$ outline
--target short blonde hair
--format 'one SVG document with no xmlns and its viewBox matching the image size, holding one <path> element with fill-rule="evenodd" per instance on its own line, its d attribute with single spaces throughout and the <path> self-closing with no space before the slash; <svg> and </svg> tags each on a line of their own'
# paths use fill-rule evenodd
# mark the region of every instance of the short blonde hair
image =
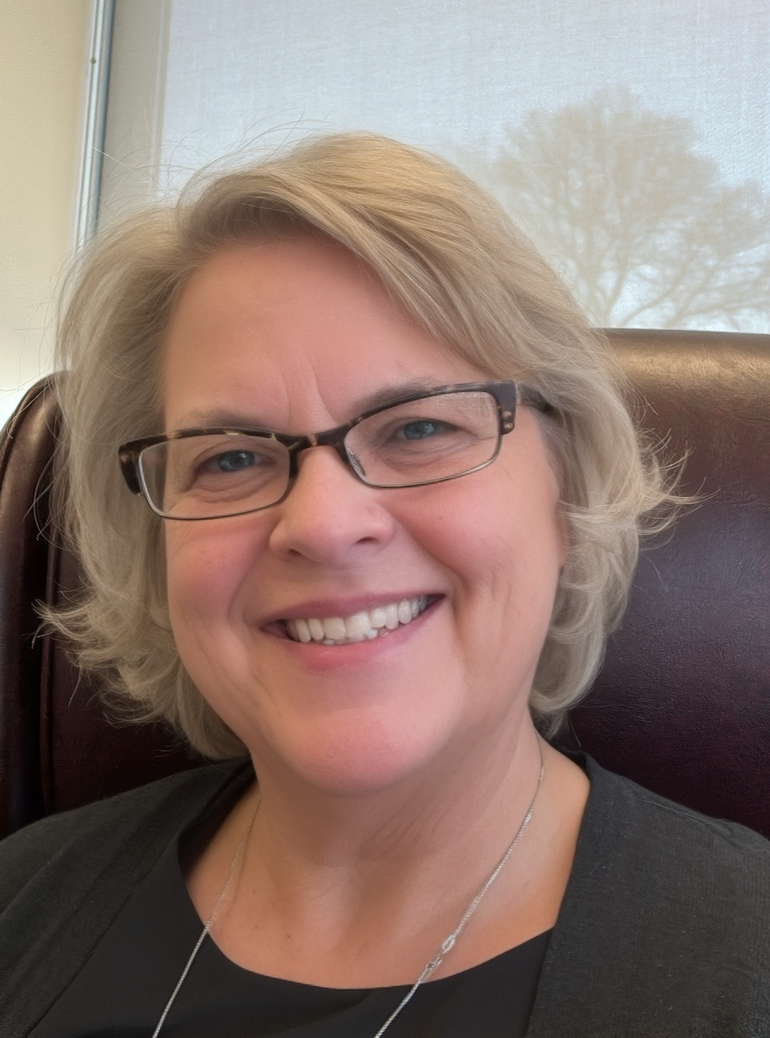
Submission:
<svg viewBox="0 0 770 1038">
<path fill-rule="evenodd" d="M 84 569 L 86 589 L 81 599 L 47 618 L 70 639 L 80 666 L 100 672 L 137 719 L 164 718 L 204 755 L 227 758 L 244 753 L 244 746 L 208 706 L 187 675 L 176 650 L 167 609 L 162 525 L 142 500 L 129 497 L 118 470 L 116 447 L 127 439 L 160 431 L 160 365 L 164 333 L 172 308 L 191 275 L 219 251 L 236 244 L 311 233 L 335 240 L 370 266 L 405 312 L 448 350 L 497 378 L 515 378 L 539 390 L 560 414 L 558 422 L 544 419 L 560 478 L 569 549 L 531 696 L 531 708 L 550 728 L 589 686 L 602 660 L 606 637 L 621 618 L 637 559 L 640 534 L 673 498 L 653 452 L 639 437 L 622 397 L 622 381 L 604 337 L 589 327 L 564 286 L 497 204 L 453 166 L 434 156 L 372 134 L 353 133 L 313 139 L 259 163 L 221 175 L 195 178 L 177 204 L 136 213 L 93 243 L 72 277 L 60 325 L 59 364 L 68 371 L 59 389 L 64 419 L 59 455 L 59 504 L 66 533 Z"/>
</svg>

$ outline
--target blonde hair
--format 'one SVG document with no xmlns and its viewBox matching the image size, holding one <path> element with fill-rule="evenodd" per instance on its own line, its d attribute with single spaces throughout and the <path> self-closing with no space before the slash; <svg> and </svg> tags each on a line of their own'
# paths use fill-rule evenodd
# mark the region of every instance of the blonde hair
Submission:
<svg viewBox="0 0 770 1038">
<path fill-rule="evenodd" d="M 543 420 L 560 476 L 569 549 L 531 696 L 531 708 L 551 727 L 589 686 L 602 660 L 606 637 L 621 618 L 637 559 L 640 531 L 659 522 L 660 508 L 674 500 L 652 450 L 640 439 L 621 395 L 622 382 L 605 339 L 587 324 L 566 289 L 497 204 L 453 166 L 429 154 L 372 134 L 358 133 L 312 139 L 281 155 L 223 175 L 195 178 L 177 204 L 137 213 L 95 242 L 74 272 L 60 327 L 59 362 L 68 372 L 59 389 L 64 420 L 59 455 L 59 503 L 65 530 L 84 569 L 86 588 L 79 601 L 48 616 L 49 622 L 70 639 L 80 666 L 101 672 L 137 719 L 164 718 L 206 756 L 227 757 L 243 754 L 244 746 L 208 706 L 187 675 L 175 647 L 166 602 L 162 525 L 141 499 L 129 497 L 118 470 L 116 447 L 126 440 L 160 430 L 159 370 L 164 332 L 173 306 L 191 275 L 216 253 L 234 244 L 310 233 L 335 240 L 370 266 L 407 314 L 446 348 L 497 378 L 515 378 L 541 391 L 561 417 Z"/>
</svg>

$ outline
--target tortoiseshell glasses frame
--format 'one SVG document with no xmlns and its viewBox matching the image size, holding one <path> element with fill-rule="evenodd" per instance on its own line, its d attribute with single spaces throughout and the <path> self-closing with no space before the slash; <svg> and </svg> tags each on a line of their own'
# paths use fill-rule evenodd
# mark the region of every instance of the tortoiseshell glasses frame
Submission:
<svg viewBox="0 0 770 1038">
<path fill-rule="evenodd" d="M 369 486 L 381 488 L 412 487 L 451 480 L 489 466 L 499 454 L 502 436 L 513 431 L 517 404 L 527 405 L 549 414 L 555 410 L 538 391 L 507 379 L 486 382 L 446 385 L 400 397 L 365 412 L 336 427 L 316 434 L 294 435 L 259 429 L 213 428 L 185 429 L 130 441 L 119 447 L 118 456 L 123 477 L 132 494 L 143 495 L 154 512 L 163 518 L 191 521 L 227 517 L 258 511 L 278 503 L 286 497 L 296 477 L 300 452 L 317 447 L 331 447 L 359 481 Z M 368 421 L 403 405 L 443 397 L 464 397 L 469 394 L 483 394 L 495 402 L 484 405 L 486 414 L 475 418 L 485 436 L 473 439 L 473 449 L 456 450 L 452 437 L 441 452 L 432 451 L 429 445 L 447 438 L 454 401 L 446 400 L 437 414 L 404 416 L 404 424 L 388 432 L 388 441 L 367 444 L 359 431 L 364 451 L 345 441 L 365 422 L 379 431 L 385 426 Z M 207 478 L 212 485 L 194 498 L 190 493 L 181 508 L 171 509 L 166 504 L 168 458 L 176 442 L 205 438 L 241 438 L 241 443 L 205 459 Z M 381 461 L 376 453 L 393 452 L 393 444 L 404 445 L 397 448 L 411 464 L 412 452 L 427 456 L 425 469 L 433 474 L 416 478 L 408 476 L 389 460 Z M 386 479 L 369 476 L 358 452 L 371 452 L 365 461 L 381 469 L 390 466 L 394 471 Z M 245 447 L 243 440 L 265 443 L 265 453 L 256 465 L 249 460 L 257 456 Z M 212 468 L 222 460 L 239 462 L 246 457 L 247 468 Z M 256 483 L 244 489 L 243 472 L 254 470 Z M 211 472 L 230 482 L 224 491 L 215 486 Z M 470 400 L 457 401 L 458 410 L 471 404 Z M 240 497 L 231 492 L 234 480 Z M 196 455 L 194 463 L 203 467 Z"/>
</svg>

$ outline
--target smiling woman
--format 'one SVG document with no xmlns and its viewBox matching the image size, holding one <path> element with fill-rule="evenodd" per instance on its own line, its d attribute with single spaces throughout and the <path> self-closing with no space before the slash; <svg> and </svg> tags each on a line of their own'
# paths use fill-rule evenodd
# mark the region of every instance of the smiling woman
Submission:
<svg viewBox="0 0 770 1038">
<path fill-rule="evenodd" d="M 456 476 L 472 467 L 473 495 L 460 480 L 432 481 L 433 467 L 417 470 L 416 486 L 403 486 L 409 463 L 399 464 L 394 486 L 373 489 L 354 479 L 332 449 L 310 445 L 298 456 L 294 481 L 276 506 L 210 523 L 169 523 L 165 534 L 170 622 L 185 669 L 216 713 L 259 760 L 260 785 L 267 783 L 265 759 L 277 755 L 313 785 L 351 794 L 399 783 L 433 765 L 437 776 L 469 764 L 470 746 L 490 748 L 478 729 L 482 723 L 501 733 L 502 714 L 516 713 L 515 728 L 501 744 L 502 760 L 508 761 L 522 732 L 520 724 L 549 622 L 564 549 L 558 482 L 537 419 L 523 406 L 494 466 L 468 466 L 464 438 L 456 436 L 468 404 L 461 392 L 451 441 Z M 477 382 L 487 373 L 450 354 L 394 305 L 379 282 L 365 276 L 361 261 L 338 245 L 302 237 L 260 247 L 229 249 L 209 260 L 185 285 L 165 332 L 163 427 L 186 428 L 192 415 L 238 414 L 249 429 L 278 429 L 284 434 L 337 425 L 384 388 L 397 401 L 407 378 L 431 386 Z M 348 625 L 356 629 L 364 612 L 395 610 L 406 618 L 384 638 L 349 640 Z M 422 398 L 410 418 L 433 417 L 437 400 L 447 416 L 447 394 Z M 323 640 L 289 638 L 291 623 L 323 626 Z M 488 397 L 492 428 L 483 461 L 496 454 L 499 421 L 493 397 Z M 413 620 L 411 602 L 427 605 Z M 383 454 L 394 465 L 391 446 Z"/>
<path fill-rule="evenodd" d="M 235 759 L 34 827 L 4 845 L 18 903 L 54 890 L 53 919 L 76 903 L 78 933 L 42 950 L 57 983 L 45 998 L 18 982 L 6 1001 L 16 1033 L 50 1038 L 113 1034 L 372 1036 L 754 1034 L 770 1012 L 769 848 L 758 836 L 690 814 L 549 745 L 542 737 L 587 687 L 624 602 L 643 530 L 664 525 L 675 503 L 652 453 L 637 438 L 602 339 L 588 328 L 555 278 L 492 202 L 455 170 L 434 158 L 368 134 L 321 139 L 265 163 L 193 187 L 176 209 L 149 212 L 97 243 L 76 280 L 62 328 L 64 435 L 60 453 L 73 490 L 61 507 L 89 580 L 82 601 L 48 619 L 75 641 L 82 666 L 108 670 L 117 694 L 141 717 L 162 716 L 211 759 Z M 101 863 L 81 901 L 61 875 L 96 855 Z M 606 948 L 581 946 L 586 919 L 603 919 Z M 30 934 L 14 931 L 13 914 L 1 934 L 12 955 Z M 729 892 L 716 910 L 703 895 L 714 888 Z"/>
<path fill-rule="evenodd" d="M 64 389 L 71 427 L 69 460 L 77 493 L 64 501 L 73 535 L 79 538 L 95 593 L 71 617 L 67 631 L 83 646 L 85 664 L 113 669 L 143 716 L 160 712 L 209 755 L 229 756 L 244 749 L 202 705 L 177 656 L 167 622 L 165 586 L 146 577 L 160 572 L 160 527 L 141 506 L 134 509 L 129 531 L 125 522 L 125 498 L 113 460 L 99 445 L 173 430 L 161 416 L 160 391 L 164 333 L 185 288 L 207 264 L 229 253 L 231 267 L 243 280 L 250 255 L 268 249 L 278 257 L 289 240 L 312 239 L 325 257 L 340 247 L 359 262 L 354 276 L 388 298 L 412 336 L 428 338 L 447 360 L 465 361 L 465 375 L 452 380 L 512 379 L 539 392 L 558 416 L 541 425 L 560 473 L 564 521 L 571 545 L 531 700 L 539 714 L 555 718 L 586 689 L 601 658 L 606 634 L 620 617 L 638 550 L 638 528 L 667 498 L 653 455 L 644 452 L 618 391 L 608 347 L 586 325 L 563 286 L 491 199 L 451 166 L 370 134 L 321 138 L 267 163 L 210 180 L 194 180 L 176 208 L 147 211 L 103 239 L 76 279 L 62 329 L 60 362 L 74 372 Z M 397 379 L 369 393 L 353 392 L 343 421 L 409 393 L 429 391 L 447 378 L 431 384 L 404 365 Z M 254 405 L 240 412 L 229 398 L 217 411 L 202 408 L 181 417 L 185 426 L 242 428 L 255 422 Z M 321 332 L 334 339 L 334 315 L 305 314 L 303 350 L 289 373 L 297 379 Z M 277 267 L 266 262 L 261 284 L 285 302 L 291 296 Z M 345 379 L 356 385 L 364 342 L 358 338 L 350 348 Z M 327 424 L 321 419 L 276 431 L 302 435 Z M 239 286 L 235 282 L 212 305 L 226 312 Z M 119 605 L 112 591 L 117 585 L 127 592 Z M 114 503 L 114 517 L 103 505 L 105 493 Z"/>
</svg>

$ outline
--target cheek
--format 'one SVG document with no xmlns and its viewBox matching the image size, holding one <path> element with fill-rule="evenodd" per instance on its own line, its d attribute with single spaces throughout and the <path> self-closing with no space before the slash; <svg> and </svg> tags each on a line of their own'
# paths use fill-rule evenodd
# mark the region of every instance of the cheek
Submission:
<svg viewBox="0 0 770 1038">
<path fill-rule="evenodd" d="M 233 527 L 237 525 L 232 519 L 229 528 L 220 531 L 204 528 L 205 524 L 178 524 L 167 536 L 167 583 L 170 621 L 177 650 L 187 673 L 214 711 L 236 732 L 242 723 L 239 690 L 256 687 L 260 682 L 250 650 L 252 637 L 243 603 L 245 589 L 253 585 L 253 573 L 259 553 L 256 549 L 254 531 L 237 531 Z"/>
<path fill-rule="evenodd" d="M 486 493 L 474 498 L 479 504 L 465 517 L 459 551 L 466 574 L 476 574 L 476 603 L 479 596 L 485 597 L 488 609 L 481 611 L 490 625 L 498 630 L 502 640 L 522 647 L 531 642 L 538 652 L 549 626 L 561 568 L 566 557 L 566 542 L 559 499 L 560 487 L 551 466 L 535 452 L 527 464 L 501 465 Z"/>
<path fill-rule="evenodd" d="M 236 536 L 236 530 L 222 531 L 203 529 L 196 524 L 176 524 L 166 535 L 167 589 L 171 622 L 178 645 L 199 635 L 198 626 L 204 622 L 209 626 L 225 620 L 229 613 L 254 559 L 254 548 L 247 538 Z M 190 624 L 195 624 L 196 631 L 187 630 Z"/>
<path fill-rule="evenodd" d="M 510 627 L 514 621 L 527 628 L 548 625 L 556 586 L 565 554 L 565 547 L 556 480 L 550 476 L 530 482 L 527 491 L 520 473 L 509 473 L 501 466 L 499 471 L 478 474 L 487 477 L 435 486 L 403 521 L 417 544 L 447 570 L 456 586 L 458 608 L 468 608 L 468 619 L 479 627 Z M 467 492 L 474 481 L 473 493 Z"/>
</svg>

